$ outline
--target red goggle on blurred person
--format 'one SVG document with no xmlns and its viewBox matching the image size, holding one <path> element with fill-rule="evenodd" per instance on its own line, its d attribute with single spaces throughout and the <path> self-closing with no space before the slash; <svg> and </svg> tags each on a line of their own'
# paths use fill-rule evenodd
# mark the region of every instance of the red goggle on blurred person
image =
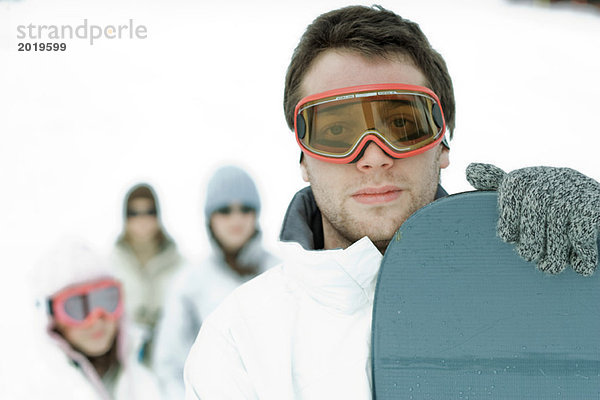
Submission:
<svg viewBox="0 0 600 400">
<path fill-rule="evenodd" d="M 90 324 L 103 314 L 107 319 L 117 320 L 122 314 L 123 310 L 123 306 L 120 283 L 114 279 L 106 278 L 67 287 L 54 295 L 48 300 L 49 310 L 56 320 L 66 325 L 73 326 L 84 326 Z"/>
</svg>

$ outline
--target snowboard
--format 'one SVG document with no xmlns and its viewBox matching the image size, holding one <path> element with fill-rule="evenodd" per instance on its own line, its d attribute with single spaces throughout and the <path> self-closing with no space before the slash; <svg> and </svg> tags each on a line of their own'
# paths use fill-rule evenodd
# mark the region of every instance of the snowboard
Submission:
<svg viewBox="0 0 600 400">
<path fill-rule="evenodd" d="M 379 273 L 374 300 L 372 328 L 372 358 L 373 398 L 378 399 L 600 399 L 600 268 L 590 277 L 580 276 L 569 267 L 555 276 L 537 270 L 535 264 L 521 259 L 511 244 L 504 243 L 496 234 L 497 214 L 497 192 L 476 191 L 458 194 L 435 201 L 412 215 L 396 233 L 385 253 Z"/>
</svg>

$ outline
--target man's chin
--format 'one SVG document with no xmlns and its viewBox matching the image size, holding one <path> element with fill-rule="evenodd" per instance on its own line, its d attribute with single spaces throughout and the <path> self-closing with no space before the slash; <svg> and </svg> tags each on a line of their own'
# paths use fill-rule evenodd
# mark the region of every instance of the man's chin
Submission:
<svg viewBox="0 0 600 400">
<path fill-rule="evenodd" d="M 361 237 L 368 236 L 371 241 L 375 244 L 382 243 L 388 243 L 391 239 L 397 230 L 395 226 L 390 225 L 388 220 L 388 224 L 382 224 L 371 229 L 365 230 Z"/>
</svg>

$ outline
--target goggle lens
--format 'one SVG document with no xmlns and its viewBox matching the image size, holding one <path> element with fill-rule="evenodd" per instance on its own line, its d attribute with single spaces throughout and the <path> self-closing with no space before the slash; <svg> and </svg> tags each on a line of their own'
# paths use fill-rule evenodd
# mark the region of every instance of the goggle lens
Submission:
<svg viewBox="0 0 600 400">
<path fill-rule="evenodd" d="M 100 289 L 91 290 L 88 294 L 75 295 L 66 299 L 64 303 L 64 310 L 67 315 L 77 321 L 84 321 L 87 316 L 95 309 L 100 308 L 110 314 L 115 312 L 119 304 L 120 298 L 119 289 L 114 286 L 111 286 Z"/>
<path fill-rule="evenodd" d="M 350 162 L 370 138 L 377 138 L 379 143 L 387 147 L 386 152 L 397 158 L 412 156 L 418 150 L 430 145 L 432 146 L 442 139 L 445 127 L 441 106 L 436 96 L 429 89 L 406 85 L 392 84 L 394 85 L 374 85 L 354 87 L 312 96 L 301 101 L 296 108 L 296 133 L 298 141 L 304 149 L 320 158 L 339 159 L 333 162 Z"/>
<path fill-rule="evenodd" d="M 236 210 L 243 214 L 248 214 L 256 211 L 253 207 L 245 205 L 243 205 L 239 207 L 229 206 L 225 206 L 217 209 L 215 212 L 222 215 L 229 215 L 236 211 Z"/>
<path fill-rule="evenodd" d="M 94 282 L 77 285 L 63 290 L 49 299 L 49 306 L 55 318 L 62 323 L 70 325 L 80 325 L 88 323 L 101 313 L 112 319 L 117 319 L 122 315 L 123 308 L 120 285 L 117 281 L 109 278 Z"/>
<path fill-rule="evenodd" d="M 156 209 L 142 210 L 136 210 L 128 209 L 126 212 L 127 217 L 130 218 L 141 216 L 157 216 L 157 211 Z"/>
</svg>

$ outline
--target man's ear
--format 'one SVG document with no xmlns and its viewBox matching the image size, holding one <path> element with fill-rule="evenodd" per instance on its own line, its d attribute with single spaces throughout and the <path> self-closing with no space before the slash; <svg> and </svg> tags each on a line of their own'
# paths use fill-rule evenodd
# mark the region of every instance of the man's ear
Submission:
<svg viewBox="0 0 600 400">
<path fill-rule="evenodd" d="M 306 182 L 309 183 L 309 178 L 306 165 L 306 157 L 302 157 L 302 158 L 299 165 L 300 165 L 300 170 L 302 179 Z"/>
<path fill-rule="evenodd" d="M 441 148 L 441 152 L 439 158 L 439 165 L 441 169 L 447 168 L 448 167 L 450 163 L 449 156 L 449 152 L 450 150 L 446 147 L 442 145 Z"/>
</svg>

